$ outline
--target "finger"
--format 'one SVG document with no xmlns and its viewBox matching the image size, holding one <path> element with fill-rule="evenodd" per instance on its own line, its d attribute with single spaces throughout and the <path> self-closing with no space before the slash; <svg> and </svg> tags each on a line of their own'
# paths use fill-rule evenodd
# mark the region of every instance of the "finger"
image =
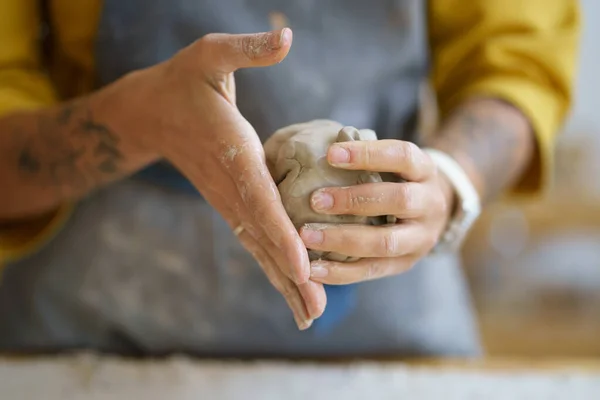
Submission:
<svg viewBox="0 0 600 400">
<path fill-rule="evenodd" d="M 283 206 L 277 189 L 264 165 L 259 165 L 254 169 L 241 174 L 237 182 L 244 206 L 247 212 L 254 221 L 254 226 L 249 226 L 250 230 L 257 228 L 264 233 L 262 240 L 266 239 L 270 242 L 262 244 L 268 248 L 270 254 L 280 268 L 291 279 L 298 284 L 307 283 L 309 276 L 309 263 L 307 251 L 288 215 Z"/>
<path fill-rule="evenodd" d="M 414 182 L 398 183 L 383 182 L 379 183 L 366 184 L 340 188 L 334 187 L 321 189 L 314 192 L 311 197 L 311 206 L 315 212 L 326 214 L 371 216 L 392 215 L 402 219 L 408 219 L 422 217 L 430 208 L 430 200 L 426 188 L 423 184 Z"/>
<path fill-rule="evenodd" d="M 258 263 L 270 282 L 284 297 L 293 314 L 299 329 L 305 329 L 311 325 L 311 320 L 324 312 L 318 308 L 324 306 L 325 302 L 319 289 L 320 284 L 316 283 L 303 290 L 302 297 L 294 284 L 280 270 L 264 246 L 265 240 L 260 236 L 253 236 L 250 231 L 243 227 L 249 223 L 249 218 L 245 216 L 247 212 L 238 208 L 236 204 L 231 202 L 231 198 L 226 198 L 218 191 L 211 191 L 210 195 L 216 199 L 216 207 L 239 239 L 244 248 L 246 248 Z M 311 310 L 315 317 L 311 317 L 307 310 Z"/>
<path fill-rule="evenodd" d="M 309 280 L 310 266 L 307 251 L 288 215 L 284 208 L 277 188 L 269 172 L 265 161 L 263 147 L 253 127 L 240 115 L 227 130 L 228 137 L 236 138 L 222 145 L 220 157 L 221 165 L 228 173 L 229 178 L 234 182 L 240 202 L 239 206 L 244 227 L 255 236 L 284 273 L 297 284 L 305 283 Z M 232 202 L 232 199 L 225 199 L 226 202 Z"/>
<path fill-rule="evenodd" d="M 302 307 L 302 302 L 299 294 L 296 288 L 294 293 L 291 294 L 284 297 L 288 306 L 292 312 L 294 320 L 299 330 L 305 330 L 309 328 L 313 325 L 313 320 L 306 316 L 305 311 L 303 314 L 299 314 L 296 310 Z"/>
<path fill-rule="evenodd" d="M 322 315 L 325 309 L 327 302 L 327 298 L 324 286 L 320 283 L 312 281 L 308 281 L 307 283 L 298 285 L 298 289 L 305 303 L 309 318 L 316 319 Z"/>
<path fill-rule="evenodd" d="M 243 231 L 238 236 L 245 248 L 250 252 L 260 265 L 269 281 L 277 291 L 281 293 L 292 312 L 296 323 L 300 330 L 308 329 L 312 324 L 312 319 L 307 312 L 307 308 L 296 285 L 283 274 L 281 272 L 270 256 L 264 250 L 258 242 L 247 232 Z"/>
<path fill-rule="evenodd" d="M 240 68 L 260 67 L 269 66 L 282 61 L 287 55 L 290 49 L 293 37 L 291 29 L 285 28 L 276 31 L 248 34 L 226 34 L 218 33 L 206 35 L 195 44 L 201 49 L 200 53 L 202 58 L 201 63 L 202 67 L 211 71 L 225 74 L 233 72 Z"/>
<path fill-rule="evenodd" d="M 308 318 L 312 320 L 321 316 L 324 311 L 326 304 L 326 296 L 324 287 L 320 284 L 309 281 L 302 284 L 295 284 L 282 270 L 278 265 L 275 259 L 271 254 L 275 253 L 272 246 L 265 245 L 268 239 L 258 237 L 254 240 L 262 248 L 262 252 L 266 254 L 271 261 L 269 265 L 275 271 L 271 272 L 281 281 L 288 281 L 292 283 L 299 293 L 303 301 L 302 303 L 305 308 Z M 281 284 L 275 287 L 281 291 L 282 290 Z M 304 245 L 302 245 L 303 252 L 307 253 Z"/>
<path fill-rule="evenodd" d="M 297 285 L 308 315 L 309 319 L 315 319 L 319 317 L 323 314 L 326 304 L 326 295 L 323 285 L 315 282 L 308 281 L 305 283 Z M 271 261 L 270 265 L 279 272 L 277 276 L 281 275 L 279 279 L 285 279 L 290 280 L 289 276 L 287 276 L 277 263 L 276 258 L 280 251 L 281 247 L 277 247 L 269 238 L 259 236 L 254 238 L 256 242 L 261 246 L 263 252 L 266 253 Z M 307 254 L 305 247 L 294 228 L 293 232 L 300 242 L 300 253 Z M 307 265 L 309 265 L 307 257 Z"/>
<path fill-rule="evenodd" d="M 393 258 L 418 253 L 423 249 L 430 249 L 435 243 L 436 238 L 418 224 L 400 224 L 385 226 L 370 226 L 345 224 L 341 225 L 307 224 L 300 229 L 300 234 L 307 248 L 313 250 L 338 253 L 353 257 L 360 257 Z"/>
<path fill-rule="evenodd" d="M 410 142 L 397 140 L 380 140 L 376 141 L 359 141 L 335 143 L 328 149 L 328 162 L 333 166 L 346 169 L 396 173 L 406 180 L 411 181 L 423 181 L 435 174 L 436 168 L 429 156 L 416 145 Z"/>
<path fill-rule="evenodd" d="M 236 231 L 242 227 L 241 233 L 237 236 L 241 239 L 249 234 L 260 249 L 258 250 L 268 258 L 270 267 L 274 268 L 281 273 L 276 275 L 289 280 L 289 276 L 286 276 L 285 272 L 276 261 L 278 255 L 284 256 L 284 261 L 279 262 L 286 262 L 288 254 L 284 252 L 282 254 L 280 249 L 287 247 L 280 239 L 276 244 L 265 234 L 265 230 L 257 229 L 249 225 L 247 230 L 242 222 L 238 225 L 230 224 L 231 228 Z M 326 296 L 324 287 L 320 284 L 309 281 L 298 285 L 299 290 L 310 319 L 315 319 L 323 314 L 326 303 Z M 298 254 L 307 258 L 304 262 L 309 266 L 308 261 L 307 251 L 296 230 L 292 225 L 291 232 L 295 238 L 298 238 L 299 245 L 295 246 Z M 259 215 L 246 209 L 240 209 L 235 213 L 238 217 L 245 217 L 240 221 L 250 221 L 252 216 Z M 306 267 L 307 277 L 310 270 Z M 274 227 L 268 227 L 268 230 L 272 231 Z M 277 224 L 276 228 L 281 227 Z M 285 214 L 286 219 L 289 217 Z"/>
<path fill-rule="evenodd" d="M 390 258 L 382 259 L 366 258 L 355 262 L 347 263 L 333 262 L 320 260 L 313 262 L 311 279 L 325 284 L 334 285 L 343 285 L 356 283 L 396 275 L 408 271 L 414 264 L 417 258 L 413 257 L 401 257 L 399 258 Z"/>
<path fill-rule="evenodd" d="M 244 229 L 238 236 L 247 249 L 246 245 L 243 239 L 249 237 L 253 238 L 253 242 L 247 245 L 253 246 L 252 255 L 256 254 L 262 258 L 256 261 L 265 260 L 265 265 L 261 265 L 267 274 L 272 284 L 286 297 L 291 290 L 288 284 L 289 283 L 296 287 L 295 283 L 289 279 L 277 264 L 274 258 L 271 254 L 276 253 L 268 243 L 268 238 L 261 236 L 253 236 L 251 232 Z M 309 281 L 306 283 L 298 285 L 296 292 L 300 294 L 303 306 L 305 308 L 308 319 L 315 319 L 323 314 L 326 303 L 326 295 L 323 285 Z M 300 309 L 296 309 L 296 314 L 303 316 L 304 311 L 301 312 Z M 289 304 L 295 304 L 298 302 L 288 300 Z M 302 245 L 303 252 L 306 252 L 304 245 Z"/>
</svg>

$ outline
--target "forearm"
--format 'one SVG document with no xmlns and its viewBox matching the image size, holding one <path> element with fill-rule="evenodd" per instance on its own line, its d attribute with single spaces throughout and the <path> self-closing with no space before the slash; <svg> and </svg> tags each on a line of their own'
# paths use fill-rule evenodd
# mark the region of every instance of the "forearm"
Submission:
<svg viewBox="0 0 600 400">
<path fill-rule="evenodd" d="M 86 97 L 45 110 L 12 113 L 0 119 L 0 216 L 0 222 L 45 212 L 65 202 L 80 198 L 96 188 L 125 176 L 153 161 L 155 157 L 136 148 L 129 137 L 114 127 L 119 126 L 121 107 L 112 89 L 108 88 Z"/>
<path fill-rule="evenodd" d="M 533 132 L 525 116 L 516 108 L 500 100 L 480 98 L 468 101 L 454 111 L 443 123 L 439 133 L 429 145 L 450 154 L 463 167 L 478 191 L 483 202 L 489 202 L 518 181 L 535 154 L 535 141 Z"/>
</svg>

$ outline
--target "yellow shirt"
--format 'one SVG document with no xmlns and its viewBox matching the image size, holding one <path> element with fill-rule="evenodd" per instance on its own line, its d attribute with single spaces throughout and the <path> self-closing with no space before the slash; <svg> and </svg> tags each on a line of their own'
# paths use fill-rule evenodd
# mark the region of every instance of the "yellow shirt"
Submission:
<svg viewBox="0 0 600 400">
<path fill-rule="evenodd" d="M 577 43 L 580 27 L 579 3 L 575 0 L 429 0 L 428 13 L 429 41 L 433 61 L 431 77 L 443 115 L 460 100 L 473 95 L 485 95 L 504 99 L 521 109 L 528 117 L 535 131 L 540 156 L 538 162 L 532 165 L 516 191 L 539 192 L 547 181 L 552 164 L 554 138 L 569 108 L 575 68 Z M 92 89 L 94 77 L 94 42 L 103 0 L 47 0 L 54 34 L 53 65 L 43 65 L 38 39 L 41 18 L 38 0 L 0 0 L 0 116 L 15 110 L 43 107 L 62 99 L 84 94 Z M 53 217 L 11 229 L 0 230 L 0 263 L 30 250 L 49 238 L 69 215 L 66 206 Z"/>
</svg>

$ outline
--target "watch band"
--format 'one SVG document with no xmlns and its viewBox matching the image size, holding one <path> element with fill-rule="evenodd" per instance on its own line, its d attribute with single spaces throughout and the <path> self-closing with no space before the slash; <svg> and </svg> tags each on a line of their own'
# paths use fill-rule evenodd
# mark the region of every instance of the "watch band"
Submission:
<svg viewBox="0 0 600 400">
<path fill-rule="evenodd" d="M 479 195 L 470 179 L 461 166 L 449 155 L 439 150 L 430 148 L 425 148 L 424 150 L 432 159 L 437 166 L 439 171 L 447 177 L 453 188 L 457 199 L 456 210 L 454 214 L 451 218 L 445 231 L 440 237 L 440 239 L 433 252 L 448 251 L 454 251 L 458 250 L 469 230 L 478 217 L 481 211 L 481 203 Z"/>
</svg>

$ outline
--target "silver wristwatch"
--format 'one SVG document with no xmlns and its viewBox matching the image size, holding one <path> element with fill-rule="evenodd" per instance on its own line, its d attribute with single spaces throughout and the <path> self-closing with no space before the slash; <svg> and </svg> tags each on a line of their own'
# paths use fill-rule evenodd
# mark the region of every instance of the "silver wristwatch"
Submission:
<svg viewBox="0 0 600 400">
<path fill-rule="evenodd" d="M 433 251 L 436 253 L 443 252 L 457 251 L 462 244 L 467 234 L 481 212 L 481 203 L 479 195 L 471 181 L 463 169 L 452 157 L 441 151 L 429 148 L 425 148 L 424 150 L 433 160 L 438 167 L 438 171 L 446 176 L 452 185 L 456 198 L 456 206 L 444 233 L 442 233 L 438 242 Z"/>
</svg>

